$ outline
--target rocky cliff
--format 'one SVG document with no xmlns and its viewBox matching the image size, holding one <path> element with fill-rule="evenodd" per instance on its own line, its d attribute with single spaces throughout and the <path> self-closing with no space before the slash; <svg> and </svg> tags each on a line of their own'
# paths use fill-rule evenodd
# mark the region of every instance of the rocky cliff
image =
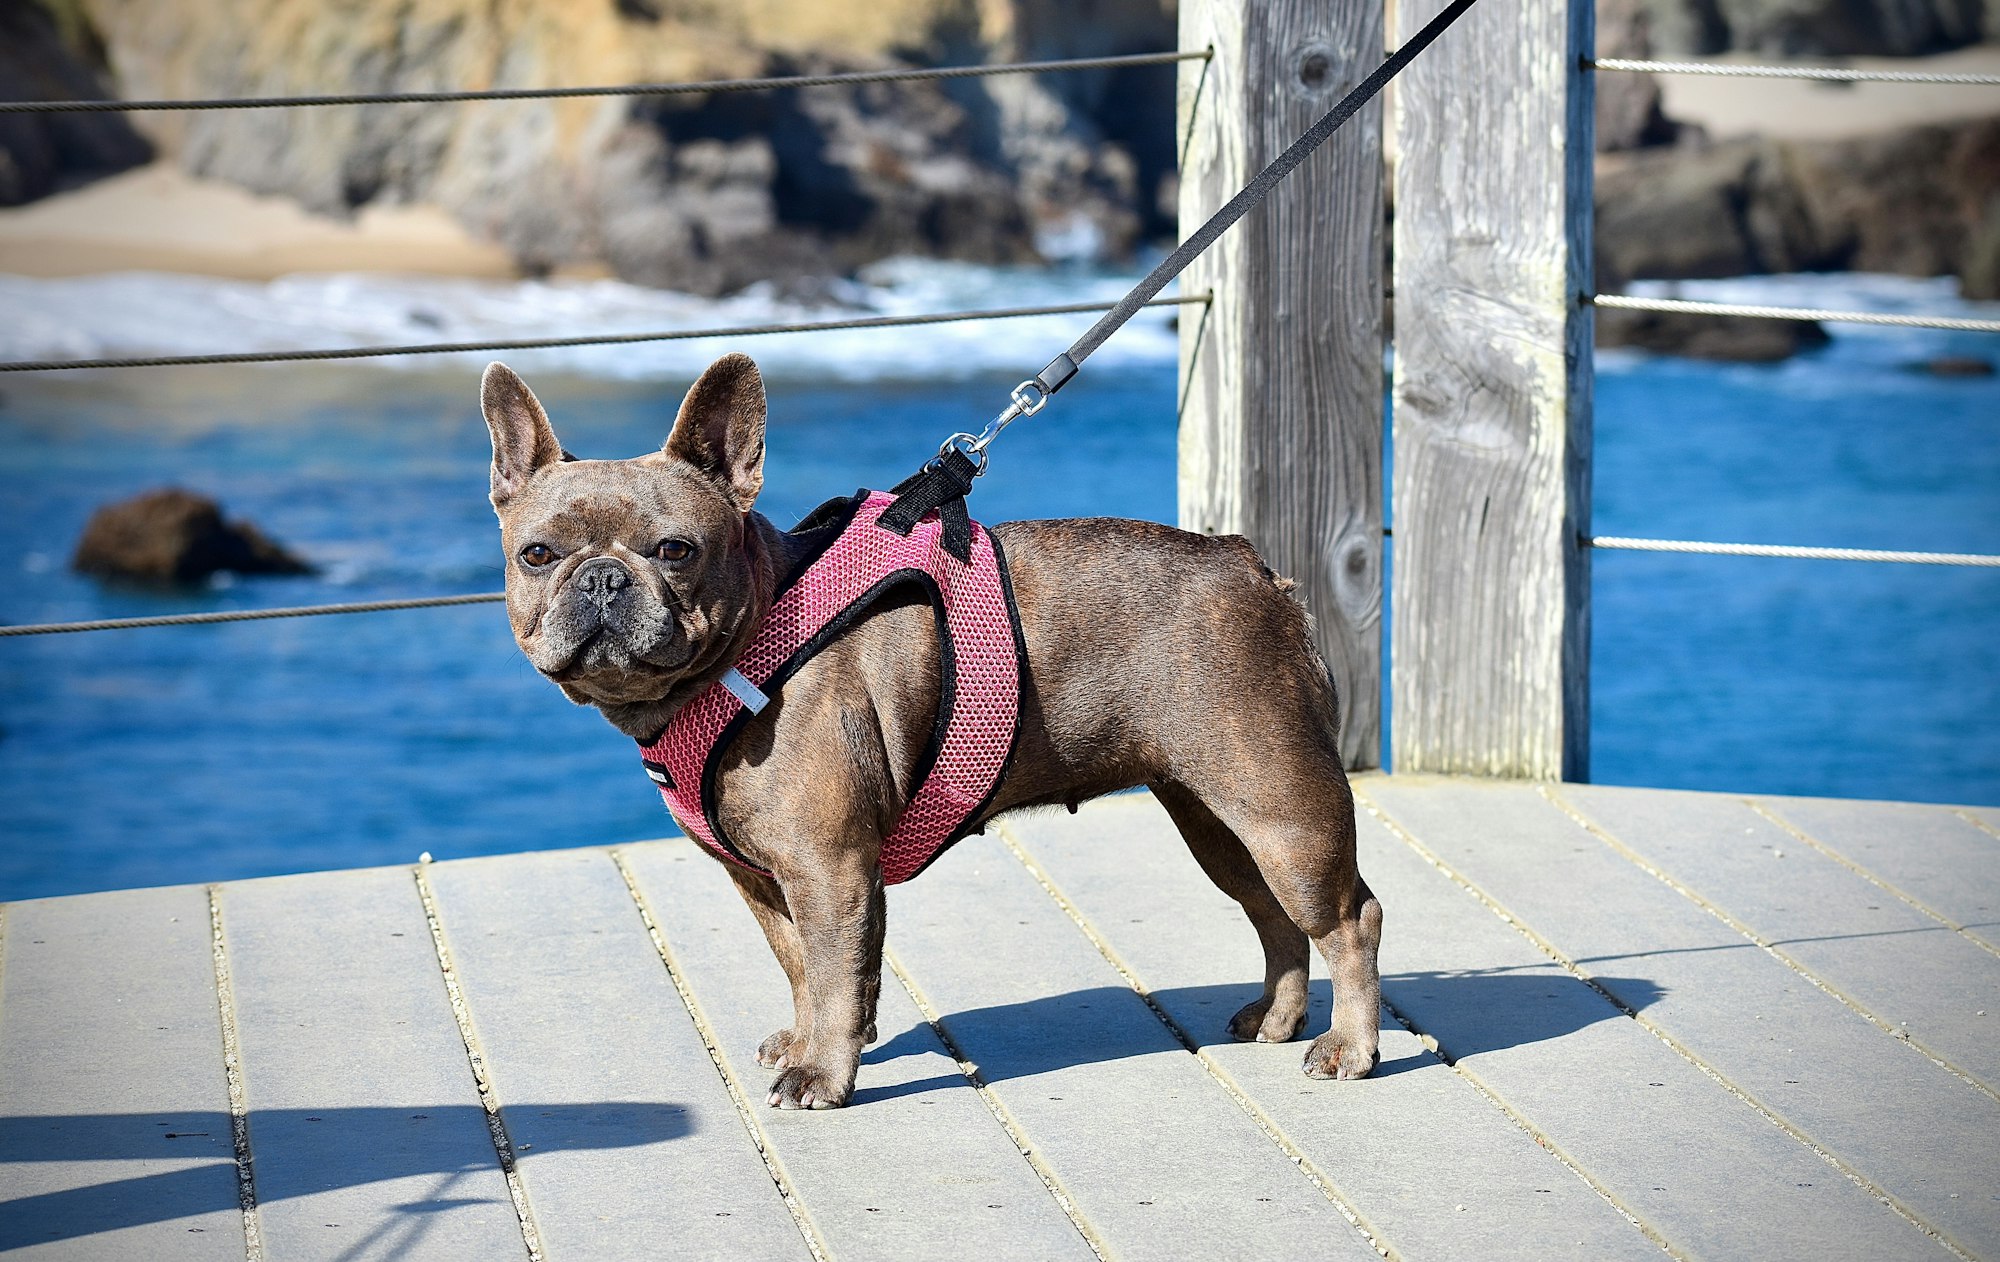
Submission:
<svg viewBox="0 0 2000 1262">
<path fill-rule="evenodd" d="M 1599 287 L 1613 289 L 1631 277 L 1714 277 L 1773 272 L 1859 270 L 1921 275 L 1956 274 L 1968 298 L 2000 298 L 2000 118 L 1924 126 L 1845 141 L 1787 142 L 1756 138 L 1608 156 L 1600 160 L 1597 183 Z"/>
<path fill-rule="evenodd" d="M 152 149 L 121 115 L 111 114 L 0 115 L 0 207 L 38 199 L 68 184 L 124 169 L 149 159 Z M 0 0 L 0 100 L 73 100 L 99 98 L 109 93 L 100 47 L 88 27 L 72 11 L 64 17 L 27 0 Z"/>
<path fill-rule="evenodd" d="M 2000 0 L 1644 0 L 1652 15 L 1654 37 L 1662 53 L 1673 55 L 1744 51 L 1776 56 L 1913 55 L 1955 48 L 1985 40 L 2000 40 Z"/>
<path fill-rule="evenodd" d="M 1159 191 L 1172 166 L 1172 68 L 693 97 L 621 98 L 144 115 L 138 125 L 186 169 L 337 214 L 380 200 L 435 203 L 512 251 L 526 272 L 600 261 L 630 280 L 714 293 L 765 277 L 821 273 L 908 248 L 990 261 L 1125 248 L 1161 224 Z M 215 96 L 628 83 L 831 71 L 899 65 L 1156 51 L 1174 44 L 1172 0 L 885 0 L 835 5 L 803 0 L 353 0 L 340 6 L 285 0 L 73 0 L 90 19 L 124 96 Z"/>
<path fill-rule="evenodd" d="M 836 273 L 888 253 L 917 252 L 990 261 L 1120 253 L 1146 237 L 1172 234 L 1174 69 L 1159 68 L 703 96 L 176 113 L 0 117 L 0 203 L 24 200 L 159 150 L 186 169 L 339 216 L 378 203 L 434 204 L 509 251 L 525 273 L 599 264 L 630 280 L 705 293 Z M 0 0 L 0 95 L 174 97 L 629 83 L 1155 51 L 1175 45 L 1174 0 L 350 0 Z M 1658 87 L 1645 75 L 1602 77 L 1599 210 L 1600 280 L 1848 267 L 1963 276 L 1972 295 L 2000 295 L 2000 124 L 1973 122 L 1843 142 L 1707 141 L 1663 114 Z M 1599 0 L 1600 51 L 1625 57 L 1748 46 L 1773 51 L 1916 50 L 2000 30 L 2000 0 Z"/>
</svg>

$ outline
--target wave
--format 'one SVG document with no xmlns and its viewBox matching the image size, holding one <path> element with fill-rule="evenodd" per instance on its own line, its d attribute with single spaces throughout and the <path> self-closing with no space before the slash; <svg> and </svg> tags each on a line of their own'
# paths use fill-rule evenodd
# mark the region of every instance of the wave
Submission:
<svg viewBox="0 0 2000 1262">
<path fill-rule="evenodd" d="M 993 266 L 906 258 L 875 264 L 804 301 L 762 284 L 725 298 L 707 298 L 609 280 L 500 281 L 355 273 L 294 275 L 263 283 L 144 271 L 44 280 L 0 274 L 0 359 L 71 359 L 536 338 L 764 324 L 1090 302 L 1114 303 L 1139 277 L 1138 271 Z M 1073 340 L 1095 316 L 1075 314 L 924 326 L 506 352 L 507 360 L 526 371 L 560 371 L 613 380 L 686 379 L 726 349 L 749 348 L 773 376 L 841 380 L 953 380 L 1003 372 L 1027 376 Z M 2000 303 L 1964 300 L 1955 280 L 1856 273 L 1820 273 L 1632 283 L 1631 294 L 1738 303 L 2000 318 Z M 1990 336 L 1836 323 L 1829 328 L 1850 368 L 1888 366 L 1954 352 L 1985 353 Z M 1176 308 L 1144 310 L 1097 354 L 1099 365 L 1161 366 L 1177 360 Z M 363 362 L 396 371 L 478 367 L 492 352 L 383 358 Z M 1618 371 L 1646 358 L 1625 351 L 1601 356 L 1605 370 Z"/>
<path fill-rule="evenodd" d="M 989 266 L 899 258 L 871 266 L 809 301 L 788 297 L 766 284 L 717 300 L 608 280 L 496 281 L 351 273 L 288 276 L 262 283 L 141 271 L 48 280 L 0 274 L 0 359 L 74 359 L 522 339 L 766 324 L 1092 302 L 1112 304 L 1138 279 L 1139 272 Z M 750 347 L 768 373 L 847 380 L 952 379 L 998 372 L 1030 375 L 1070 343 L 1096 317 L 1073 314 L 910 327 L 506 352 L 516 367 L 621 380 L 686 378 L 726 349 Z M 1172 364 L 1178 352 L 1173 307 L 1144 310 L 1098 353 L 1101 364 Z M 395 371 L 484 364 L 492 352 L 383 358 L 369 362 Z"/>
</svg>

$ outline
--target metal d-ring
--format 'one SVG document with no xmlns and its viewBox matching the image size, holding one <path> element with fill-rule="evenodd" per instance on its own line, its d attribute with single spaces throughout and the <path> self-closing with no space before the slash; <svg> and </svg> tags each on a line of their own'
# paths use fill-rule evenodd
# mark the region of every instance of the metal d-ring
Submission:
<svg viewBox="0 0 2000 1262">
<path fill-rule="evenodd" d="M 956 449 L 975 463 L 974 476 L 982 475 L 988 463 L 988 456 L 984 449 L 985 443 L 990 441 L 992 433 L 983 437 L 961 432 L 952 435 L 940 446 L 938 454 L 939 460 Z"/>
</svg>

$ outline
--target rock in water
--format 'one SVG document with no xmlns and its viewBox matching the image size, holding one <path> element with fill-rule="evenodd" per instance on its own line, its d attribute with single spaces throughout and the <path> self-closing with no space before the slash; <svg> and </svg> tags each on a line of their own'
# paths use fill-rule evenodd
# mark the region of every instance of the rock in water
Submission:
<svg viewBox="0 0 2000 1262">
<path fill-rule="evenodd" d="M 1596 312 L 1596 345 L 1601 348 L 1630 347 L 1689 358 L 1754 363 L 1777 362 L 1801 351 L 1825 345 L 1831 339 L 1818 322 L 1602 308 Z"/>
<path fill-rule="evenodd" d="M 1905 365 L 1911 371 L 1938 377 L 1957 378 L 1989 377 L 1996 375 L 1996 366 L 1992 361 L 1976 356 L 1953 356 L 1947 355 Z"/>
<path fill-rule="evenodd" d="M 76 571 L 107 577 L 179 583 L 197 582 L 221 570 L 245 574 L 307 574 L 315 568 L 246 522 L 225 520 L 215 500 L 178 488 L 164 488 L 100 508 L 89 520 L 71 563 Z"/>
</svg>

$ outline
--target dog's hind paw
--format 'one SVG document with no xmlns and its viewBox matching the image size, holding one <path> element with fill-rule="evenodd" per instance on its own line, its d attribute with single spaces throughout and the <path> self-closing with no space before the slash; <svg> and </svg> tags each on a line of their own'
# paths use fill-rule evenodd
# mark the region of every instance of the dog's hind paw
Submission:
<svg viewBox="0 0 2000 1262">
<path fill-rule="evenodd" d="M 1303 1072 L 1311 1078 L 1348 1080 L 1364 1078 L 1373 1072 L 1379 1059 L 1379 1047 L 1371 1042 L 1365 1048 L 1357 1041 L 1353 1043 L 1346 1042 L 1335 1032 L 1331 1031 L 1318 1037 L 1308 1048 L 1304 1058 Z"/>
</svg>

